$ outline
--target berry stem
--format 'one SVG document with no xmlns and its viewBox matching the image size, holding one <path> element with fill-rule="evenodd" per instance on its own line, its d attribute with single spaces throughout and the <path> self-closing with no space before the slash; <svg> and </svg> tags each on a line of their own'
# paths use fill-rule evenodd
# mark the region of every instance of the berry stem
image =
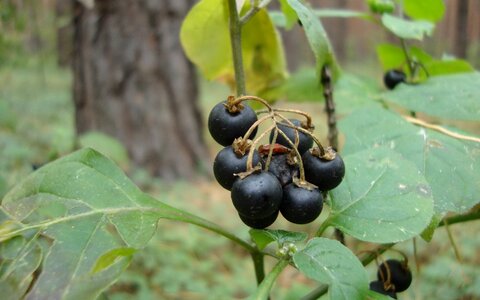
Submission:
<svg viewBox="0 0 480 300">
<path fill-rule="evenodd" d="M 255 129 L 257 127 L 262 123 L 267 120 L 269 119 L 273 119 L 273 114 L 269 114 L 269 115 L 263 117 L 259 119 L 254 123 L 252 125 L 245 134 L 243 138 L 243 140 L 247 140 Z"/>
<path fill-rule="evenodd" d="M 268 171 L 271 161 L 273 153 L 274 145 L 276 142 L 278 135 L 278 129 L 276 128 L 274 128 L 273 138 L 270 144 L 269 153 L 268 151 L 267 159 L 265 165 L 265 171 Z"/>
<path fill-rule="evenodd" d="M 228 0 L 229 14 L 229 27 L 233 61 L 235 77 L 236 91 L 237 96 L 240 96 L 246 94 L 245 75 L 243 65 L 241 34 L 242 26 L 240 22 L 239 15 L 237 11 L 236 0 Z"/>
<path fill-rule="evenodd" d="M 411 78 L 413 78 L 415 70 L 414 68 L 412 59 L 411 59 L 405 39 L 401 38 L 400 37 L 400 41 L 402 49 L 402 50 L 404 53 L 407 63 Z"/>
<path fill-rule="evenodd" d="M 259 135 L 252 143 L 251 147 L 248 154 L 247 161 L 247 172 L 251 171 L 253 168 L 253 154 L 257 146 L 261 139 L 271 132 L 271 131 L 275 129 L 276 125 L 273 125 Z"/>
<path fill-rule="evenodd" d="M 267 6 L 271 1 L 272 0 L 263 0 L 260 4 L 259 2 L 258 4 L 259 0 L 252 0 L 251 8 L 247 12 L 245 15 L 240 18 L 240 23 L 243 25 L 247 23 L 255 14 L 263 8 Z"/>
<path fill-rule="evenodd" d="M 289 260 L 285 259 L 280 259 L 270 272 L 269 272 L 265 278 L 261 283 L 252 299 L 261 300 L 265 300 L 269 298 L 269 295 L 273 285 L 280 274 L 289 264 Z"/>
<path fill-rule="evenodd" d="M 297 144 L 299 139 L 298 136 L 298 132 L 296 132 L 296 144 L 293 143 L 284 132 L 279 129 L 276 122 L 275 127 L 276 129 L 291 146 L 297 157 L 298 158 L 299 172 L 300 181 L 303 182 L 301 183 L 306 182 L 305 177 L 305 173 L 301 154 L 300 154 L 296 145 Z"/>
<path fill-rule="evenodd" d="M 307 122 L 306 124 L 308 128 L 314 127 L 312 125 L 312 119 L 311 115 L 306 112 L 298 110 L 292 109 L 286 109 L 278 108 L 274 108 L 273 111 L 276 112 L 281 112 L 292 113 L 304 116 L 306 118 Z M 259 113 L 261 113 L 260 111 Z"/>
<path fill-rule="evenodd" d="M 298 126 L 293 125 L 289 120 L 282 115 L 277 113 L 275 113 L 275 116 L 277 116 L 287 123 L 282 123 L 282 127 L 283 126 L 289 127 L 306 134 L 312 138 L 317 145 L 320 151 L 320 153 L 322 157 L 325 156 L 325 150 L 321 143 L 319 139 L 308 130 Z"/>
<path fill-rule="evenodd" d="M 235 99 L 232 103 L 233 104 L 238 104 L 244 101 L 251 100 L 256 101 L 262 103 L 266 108 L 267 106 L 267 111 L 271 113 L 273 110 L 273 109 L 269 103 L 265 100 L 259 97 L 251 95 L 245 95 L 247 96 L 242 96 Z"/>
</svg>

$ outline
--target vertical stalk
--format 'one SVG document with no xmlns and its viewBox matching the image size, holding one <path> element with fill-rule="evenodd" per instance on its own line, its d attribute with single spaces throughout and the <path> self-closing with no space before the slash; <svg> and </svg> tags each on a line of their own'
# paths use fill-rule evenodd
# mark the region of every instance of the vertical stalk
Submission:
<svg viewBox="0 0 480 300">
<path fill-rule="evenodd" d="M 277 263 L 258 288 L 256 294 L 250 299 L 259 300 L 264 300 L 269 299 L 269 295 L 273 285 L 280 274 L 289 263 L 290 262 L 286 259 L 282 258 Z"/>
<path fill-rule="evenodd" d="M 236 91 L 237 96 L 241 96 L 246 94 L 245 75 L 243 65 L 242 47 L 241 38 L 242 25 L 239 18 L 239 12 L 237 11 L 236 0 L 228 0 L 229 16 L 229 27 L 233 61 L 235 77 Z M 265 279 L 264 267 L 264 255 L 258 251 L 252 251 L 251 255 L 254 266 L 258 286 Z"/>
<path fill-rule="evenodd" d="M 323 65 L 321 72 L 321 82 L 323 89 L 323 93 L 324 97 L 327 116 L 328 130 L 328 140 L 331 147 L 336 151 L 338 151 L 338 133 L 336 116 L 335 111 L 335 105 L 333 97 L 333 92 L 331 71 L 328 65 Z M 335 228 L 335 236 L 338 241 L 345 245 L 345 237 L 343 233 L 339 230 Z"/>
<path fill-rule="evenodd" d="M 239 14 L 237 11 L 236 2 L 235 0 L 228 0 L 229 12 L 229 25 L 232 54 L 234 69 L 235 76 L 236 92 L 237 96 L 241 96 L 246 94 L 245 79 L 243 64 L 242 50 L 241 37 L 241 33 L 242 27 L 240 23 Z"/>
</svg>

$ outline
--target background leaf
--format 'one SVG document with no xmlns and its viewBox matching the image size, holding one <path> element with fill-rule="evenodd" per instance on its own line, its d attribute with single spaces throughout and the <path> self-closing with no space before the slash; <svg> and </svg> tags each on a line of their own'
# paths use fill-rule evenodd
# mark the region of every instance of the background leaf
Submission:
<svg viewBox="0 0 480 300">
<path fill-rule="evenodd" d="M 422 1 L 414 0 L 403 0 L 403 7 L 406 14 L 413 19 L 427 20 L 428 21 L 435 22 L 439 21 L 443 18 L 445 11 L 445 5 L 443 0 L 420 0 Z"/>
<path fill-rule="evenodd" d="M 410 110 L 448 119 L 465 120 L 476 121 L 480 120 L 480 88 L 480 73 L 477 72 L 473 73 L 467 73 L 432 77 L 424 83 L 417 85 L 407 85 L 403 84 L 396 87 L 393 91 L 387 92 L 383 95 L 386 100 L 400 105 Z"/>
<path fill-rule="evenodd" d="M 413 162 L 427 181 L 433 195 L 435 214 L 444 214 L 448 212 L 464 213 L 480 201 L 480 144 L 456 139 L 425 128 L 414 126 L 396 114 L 380 107 L 376 106 L 362 109 L 355 112 L 340 123 L 340 128 L 346 135 L 346 143 L 342 153 L 349 154 L 378 147 L 385 146 L 401 154 L 405 160 Z"/>
<path fill-rule="evenodd" d="M 311 49 L 315 56 L 318 75 L 322 67 L 326 64 L 330 65 L 333 69 L 335 78 L 339 70 L 338 69 L 332 48 L 326 33 L 319 19 L 315 14 L 315 12 L 299 0 L 287 0 L 292 9 L 296 11 L 298 17 L 301 22 Z"/>
<path fill-rule="evenodd" d="M 337 300 L 364 299 L 368 291 L 368 285 L 367 274 L 362 264 L 350 250 L 337 241 L 324 238 L 313 238 L 303 250 L 297 252 L 293 257 L 295 263 L 300 272 L 310 278 L 329 285 L 329 298 Z"/>
<path fill-rule="evenodd" d="M 127 151 L 123 145 L 116 139 L 112 137 L 101 132 L 93 131 L 82 134 L 78 139 L 78 144 L 80 148 L 92 148 L 105 155 L 124 168 L 128 168 L 129 164 L 129 159 Z"/>
<path fill-rule="evenodd" d="M 429 185 L 413 163 L 408 161 L 393 151 L 384 147 L 365 150 L 345 157 L 346 173 L 344 180 L 337 188 L 331 191 L 331 214 L 328 221 L 336 227 L 360 240 L 379 243 L 387 243 L 403 241 L 420 234 L 428 225 L 433 213 L 433 203 Z"/>
<path fill-rule="evenodd" d="M 409 39 L 423 40 L 424 36 L 430 36 L 433 32 L 434 28 L 434 24 L 428 21 L 419 20 L 415 21 L 406 20 L 389 14 L 383 14 L 381 20 L 383 25 L 391 32 L 400 38 Z"/>
</svg>

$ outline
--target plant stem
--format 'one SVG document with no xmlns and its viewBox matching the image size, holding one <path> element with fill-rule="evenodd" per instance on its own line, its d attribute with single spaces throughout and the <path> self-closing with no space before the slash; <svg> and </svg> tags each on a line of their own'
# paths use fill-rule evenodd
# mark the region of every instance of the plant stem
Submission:
<svg viewBox="0 0 480 300">
<path fill-rule="evenodd" d="M 273 285 L 277 278 L 283 270 L 289 263 L 289 261 L 285 259 L 280 259 L 274 267 L 268 274 L 259 286 L 254 296 L 249 299 L 261 300 L 265 300 L 269 298 L 270 291 Z"/>
<path fill-rule="evenodd" d="M 327 115 L 328 131 L 328 140 L 331 147 L 336 151 L 338 151 L 338 133 L 336 116 L 335 111 L 335 105 L 333 96 L 333 92 L 331 71 L 328 65 L 323 65 L 321 72 L 321 82 L 323 89 L 323 93 L 325 100 L 325 106 Z M 344 245 L 345 245 L 345 236 L 343 232 L 335 228 L 335 236 L 338 241 Z"/>
<path fill-rule="evenodd" d="M 458 215 L 446 218 L 439 223 L 438 227 L 444 226 L 448 224 L 448 225 L 452 225 L 457 223 L 461 223 L 469 221 L 472 221 L 480 219 L 480 210 L 466 214 L 460 215 Z"/>
<path fill-rule="evenodd" d="M 261 284 L 265 277 L 264 266 L 264 254 L 260 252 L 256 251 L 255 252 L 251 252 L 252 262 L 253 260 L 254 268 L 257 282 L 257 286 Z"/>
<path fill-rule="evenodd" d="M 232 54 L 235 75 L 236 91 L 237 96 L 241 96 L 246 94 L 245 79 L 243 64 L 242 50 L 241 37 L 241 30 L 242 30 L 236 6 L 236 0 L 228 0 L 229 12 L 229 25 Z"/>
<path fill-rule="evenodd" d="M 320 226 L 315 235 L 317 237 L 323 236 L 322 235 L 326 229 L 330 226 L 328 217 Z"/>
<path fill-rule="evenodd" d="M 400 38 L 400 40 L 403 52 L 404 52 L 405 58 L 407 62 L 408 68 L 409 69 L 411 78 L 413 78 L 414 74 L 413 62 L 408 51 L 407 44 L 406 46 L 406 41 L 402 38 Z"/>
</svg>

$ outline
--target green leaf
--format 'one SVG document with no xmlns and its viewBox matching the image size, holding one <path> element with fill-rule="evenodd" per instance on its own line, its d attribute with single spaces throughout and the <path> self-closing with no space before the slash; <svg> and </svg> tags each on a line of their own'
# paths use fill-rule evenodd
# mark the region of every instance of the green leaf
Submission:
<svg viewBox="0 0 480 300">
<path fill-rule="evenodd" d="M 370 14 L 359 11 L 344 9 L 323 9 L 319 10 L 314 10 L 315 15 L 316 15 L 321 18 L 325 17 L 344 18 L 360 18 L 368 20 L 372 20 L 372 18 Z"/>
<path fill-rule="evenodd" d="M 93 131 L 82 134 L 78 139 L 78 143 L 81 148 L 92 148 L 96 150 L 110 158 L 116 163 L 120 165 L 124 168 L 128 168 L 129 162 L 127 151 L 123 145 L 116 139 L 110 136 L 100 132 Z"/>
<path fill-rule="evenodd" d="M 372 300 L 389 300 L 394 299 L 390 297 L 385 295 L 381 294 L 380 293 L 369 290 L 367 294 L 367 298 L 365 299 Z"/>
<path fill-rule="evenodd" d="M 301 273 L 312 279 L 320 282 L 329 285 L 328 298 L 338 300 L 365 299 L 368 289 L 368 281 L 366 271 L 355 255 L 347 248 L 337 241 L 324 238 L 313 238 L 303 250 L 297 252 L 293 257 L 294 262 Z"/>
<path fill-rule="evenodd" d="M 340 186 L 331 191 L 331 214 L 329 218 L 329 223 L 360 240 L 378 243 L 386 243 L 397 242 L 409 239 L 421 233 L 429 223 L 433 213 L 433 203 L 429 185 L 413 163 L 408 161 L 395 152 L 384 147 L 365 150 L 345 157 L 346 175 Z"/>
<path fill-rule="evenodd" d="M 125 248 L 119 248 L 109 251 L 101 256 L 97 261 L 94 267 L 93 268 L 92 273 L 96 273 L 108 268 L 109 267 L 113 264 L 120 258 L 126 257 L 130 259 L 137 250 L 133 248 L 127 248 L 129 247 Z"/>
<path fill-rule="evenodd" d="M 403 0 L 404 10 L 407 15 L 413 19 L 419 19 L 434 22 L 440 21 L 443 17 L 445 12 L 445 5 L 443 0 L 420 0 L 422 1 L 414 0 Z"/>
<path fill-rule="evenodd" d="M 401 47 L 391 44 L 383 43 L 385 44 L 379 44 L 376 49 L 377 55 L 381 63 L 384 70 L 397 69 L 402 68 L 402 66 L 405 71 L 409 71 L 406 63 L 407 63 L 405 55 Z M 421 63 L 424 65 L 434 60 L 431 56 L 420 48 L 416 47 L 410 47 L 408 51 L 410 56 L 413 61 Z"/>
<path fill-rule="evenodd" d="M 430 76 L 448 75 L 449 74 L 461 73 L 474 72 L 474 69 L 467 61 L 459 59 L 452 60 L 433 60 L 429 62 L 425 63 L 425 67 L 428 71 Z"/>
<path fill-rule="evenodd" d="M 45 255 L 41 260 L 41 270 L 29 263 L 30 268 L 40 271 L 40 275 L 26 297 L 42 299 L 93 299 L 114 281 L 126 267 L 130 259 L 125 248 L 140 249 L 144 247 L 156 230 L 158 218 L 172 219 L 196 224 L 225 235 L 219 227 L 200 218 L 169 206 L 141 192 L 113 162 L 93 149 L 83 149 L 46 165 L 29 176 L 4 197 L 0 209 L 0 240 L 9 242 L 20 235 L 32 241 L 15 247 L 18 253 L 30 251 L 27 246 L 39 241 L 46 236 L 51 242 L 45 246 Z M 236 239 L 246 247 L 246 243 L 229 234 L 230 239 Z M 25 283 L 28 286 L 33 278 L 23 275 L 27 279 Z M 22 293 L 22 286 L 18 285 L 16 292 Z M 98 271 L 92 275 L 92 270 Z"/>
<path fill-rule="evenodd" d="M 376 82 L 367 77 L 360 77 L 352 74 L 342 73 L 342 74 L 336 83 L 334 89 L 334 94 L 336 105 L 336 110 L 341 114 L 349 114 L 354 110 L 374 102 L 374 99 L 378 97 L 378 87 Z"/>
<path fill-rule="evenodd" d="M 207 79 L 220 79 L 233 86 L 234 76 L 229 30 L 229 19 L 227 2 L 222 0 L 202 0 L 193 7 L 184 20 L 180 34 L 181 43 L 187 56 L 200 70 Z M 242 48 L 247 90 L 254 94 L 281 84 L 287 75 L 285 58 L 280 37 L 265 9 L 261 9 L 242 27 Z M 251 5 L 247 3 L 244 7 L 244 11 Z"/>
<path fill-rule="evenodd" d="M 433 77 L 421 84 L 417 85 L 407 85 L 403 84 L 398 86 L 391 92 L 387 92 L 383 95 L 386 100 L 400 105 L 410 110 L 448 119 L 465 120 L 476 121 L 480 120 L 480 88 L 480 73 L 477 72 L 473 73 L 468 73 Z"/>
<path fill-rule="evenodd" d="M 330 65 L 333 69 L 334 78 L 339 71 L 333 52 L 332 47 L 325 31 L 320 21 L 313 10 L 307 6 L 300 0 L 287 0 L 292 9 L 296 11 L 298 17 L 301 22 L 311 49 L 315 56 L 318 75 L 320 75 L 321 68 L 325 65 Z"/>
<path fill-rule="evenodd" d="M 316 70 L 313 68 L 302 68 L 288 78 L 282 86 L 281 90 L 283 94 L 288 101 L 295 102 L 323 101 L 323 95 L 322 88 L 319 84 L 316 73 Z"/>
<path fill-rule="evenodd" d="M 414 163 L 426 179 L 433 195 L 435 214 L 442 214 L 449 212 L 464 213 L 479 202 L 480 186 L 480 144 L 456 139 L 434 131 L 420 127 L 414 126 L 396 114 L 379 107 L 366 107 L 345 118 L 340 124 L 340 128 L 346 135 L 346 142 L 343 152 L 349 154 L 384 146 L 388 147 L 402 155 L 406 159 Z"/>
<path fill-rule="evenodd" d="M 266 230 L 251 229 L 249 232 L 252 239 L 261 251 L 266 247 L 266 246 L 272 242 L 276 241 L 278 244 L 280 246 L 286 243 L 296 243 L 305 241 L 308 237 L 307 233 L 301 232 L 296 232 L 281 230 L 274 230 L 264 229 Z"/>
<path fill-rule="evenodd" d="M 283 13 L 284 17 L 285 23 L 284 27 L 288 30 L 292 28 L 297 22 L 298 19 L 295 10 L 293 10 L 287 2 L 287 0 L 280 0 L 281 9 Z"/>
<path fill-rule="evenodd" d="M 184 50 L 187 56 L 201 71 L 206 78 L 211 80 L 224 75 L 230 74 L 233 67 L 229 33 L 228 28 L 228 9 L 226 1 L 218 0 L 201 0 L 188 13 L 183 22 L 180 33 L 180 39 Z"/>
<path fill-rule="evenodd" d="M 424 36 L 430 36 L 434 29 L 434 24 L 428 21 L 419 20 L 417 21 L 410 21 L 388 14 L 382 14 L 382 23 L 387 29 L 400 38 L 409 39 L 423 40 Z"/>
</svg>

